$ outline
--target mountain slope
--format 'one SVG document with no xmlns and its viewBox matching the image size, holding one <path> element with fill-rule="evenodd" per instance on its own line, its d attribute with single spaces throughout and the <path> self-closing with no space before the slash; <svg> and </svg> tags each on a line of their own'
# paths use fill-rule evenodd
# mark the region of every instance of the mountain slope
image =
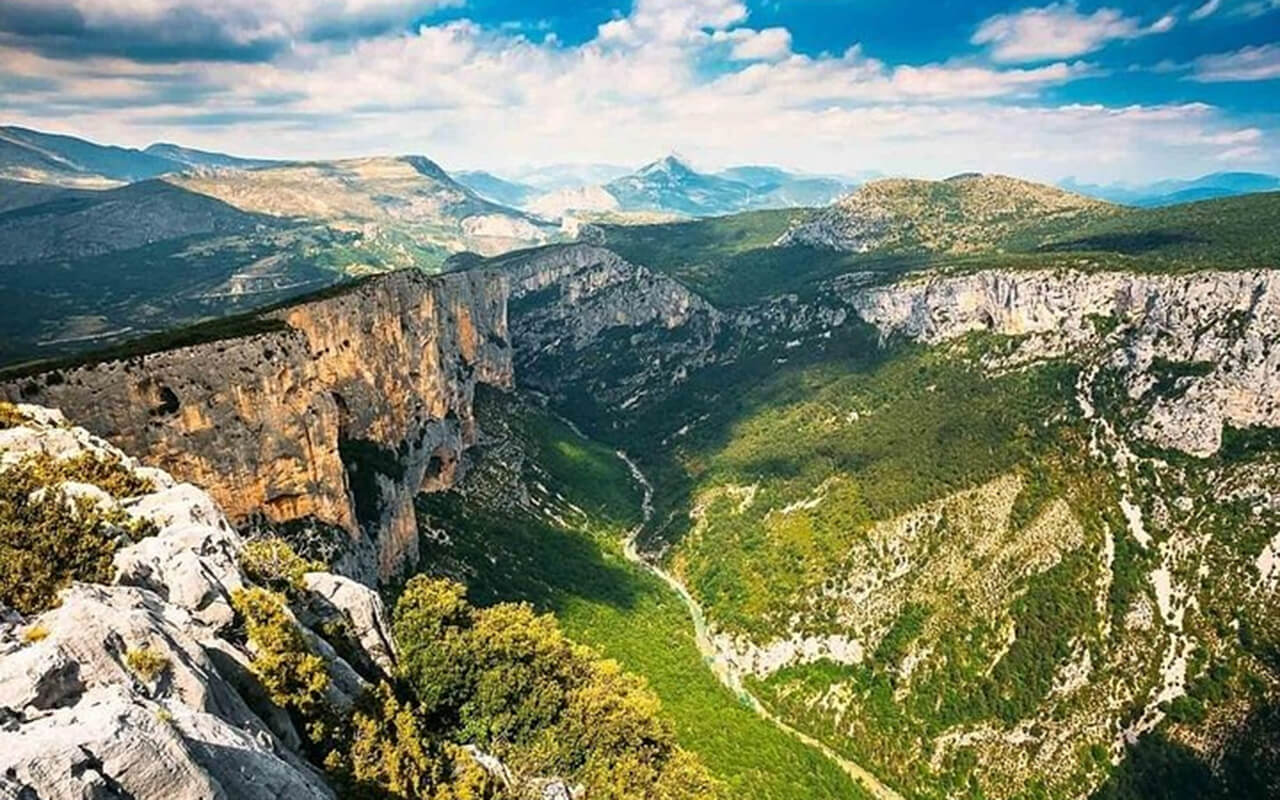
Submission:
<svg viewBox="0 0 1280 800">
<path fill-rule="evenodd" d="M 254 159 L 243 158 L 222 153 L 198 150 L 171 143 L 155 143 L 145 148 L 144 153 L 158 157 L 187 168 L 216 168 L 249 169 L 279 165 L 283 162 L 276 160 Z"/>
<path fill-rule="evenodd" d="M 540 190 L 532 186 L 502 179 L 485 171 L 462 171 L 451 173 L 454 180 L 482 197 L 499 204 L 515 208 L 524 208 L 529 201 L 540 194 Z"/>
<path fill-rule="evenodd" d="M 220 201 L 160 180 L 151 180 L 103 191 L 58 190 L 49 201 L 0 212 L 0 363 L 62 355 L 274 302 L 343 280 L 343 259 L 363 251 L 355 235 L 238 210 Z"/>
<path fill-rule="evenodd" d="M 466 250 L 489 254 L 546 242 L 555 235 L 555 229 L 516 211 L 485 200 L 456 182 L 430 160 L 416 156 L 291 164 L 249 171 L 219 170 L 173 176 L 168 180 L 187 189 L 214 197 L 243 210 L 277 217 L 325 222 L 387 242 L 389 249 L 403 248 L 403 266 L 431 267 L 440 263 L 450 253 Z"/>
<path fill-rule="evenodd" d="M 44 183 L 101 187 L 121 182 L 130 182 L 152 178 L 179 168 L 173 161 L 135 149 L 100 145 L 70 136 L 50 134 L 12 126 L 2 126 L 0 130 L 0 177 Z"/>
<path fill-rule="evenodd" d="M 1105 203 L 1047 186 L 1004 176 L 971 174 L 955 176 L 944 181 L 889 179 L 869 183 L 779 240 L 779 245 L 805 245 L 858 253 L 883 251 L 945 253 L 955 255 L 1001 247 L 1015 234 L 1052 225 L 1075 226 L 1092 217 L 1113 214 L 1119 210 Z"/>
<path fill-rule="evenodd" d="M 828 205 L 850 191 L 856 185 L 852 181 L 830 177 L 798 175 L 776 167 L 758 166 L 743 166 L 726 169 L 716 174 L 720 177 L 747 184 L 763 196 L 752 201 L 753 206 L 759 208 L 815 207 Z"/>
<path fill-rule="evenodd" d="M 1066 189 L 1113 202 L 1141 207 L 1157 207 L 1214 198 L 1280 190 L 1280 177 L 1260 173 L 1238 172 L 1213 173 L 1189 180 L 1166 180 L 1140 186 L 1111 185 L 1107 186 L 1080 184 L 1070 179 L 1063 181 L 1061 185 Z"/>
<path fill-rule="evenodd" d="M 37 261 L 93 256 L 199 234 L 228 234 L 249 232 L 261 226 L 279 226 L 279 221 L 241 211 L 213 198 L 192 192 L 163 181 L 146 181 L 99 192 L 55 196 L 53 200 L 0 214 L 0 265 Z"/>
<path fill-rule="evenodd" d="M 643 167 L 632 174 L 605 184 L 604 188 L 617 199 L 622 209 L 628 211 L 661 211 L 678 213 L 690 216 L 711 216 L 743 210 L 755 194 L 754 190 L 746 184 L 696 172 L 674 156 L 669 156 Z"/>
</svg>

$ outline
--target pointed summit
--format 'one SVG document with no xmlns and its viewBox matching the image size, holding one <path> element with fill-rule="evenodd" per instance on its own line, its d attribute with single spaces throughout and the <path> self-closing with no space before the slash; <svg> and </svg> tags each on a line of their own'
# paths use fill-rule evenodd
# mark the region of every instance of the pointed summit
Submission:
<svg viewBox="0 0 1280 800">
<path fill-rule="evenodd" d="M 697 175 L 696 171 L 676 154 L 672 153 L 641 168 L 636 173 L 640 175 L 648 175 L 666 174 L 674 176 L 684 176 Z"/>
</svg>

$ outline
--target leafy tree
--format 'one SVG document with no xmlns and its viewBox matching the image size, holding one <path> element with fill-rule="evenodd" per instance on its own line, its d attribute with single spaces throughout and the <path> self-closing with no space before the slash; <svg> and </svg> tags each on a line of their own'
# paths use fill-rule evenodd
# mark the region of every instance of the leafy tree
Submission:
<svg viewBox="0 0 1280 800">
<path fill-rule="evenodd" d="M 699 760 L 677 747 L 672 727 L 661 717 L 659 701 L 642 679 L 625 673 L 615 662 L 597 659 L 591 651 L 568 640 L 550 615 L 537 615 L 528 604 L 501 604 L 478 610 L 467 605 L 461 585 L 420 575 L 410 581 L 395 610 L 393 628 L 400 650 L 404 674 L 428 718 L 445 724 L 444 736 L 474 745 L 502 759 L 517 776 L 557 775 L 584 783 L 593 798 L 690 800 L 715 797 L 719 789 Z"/>
</svg>

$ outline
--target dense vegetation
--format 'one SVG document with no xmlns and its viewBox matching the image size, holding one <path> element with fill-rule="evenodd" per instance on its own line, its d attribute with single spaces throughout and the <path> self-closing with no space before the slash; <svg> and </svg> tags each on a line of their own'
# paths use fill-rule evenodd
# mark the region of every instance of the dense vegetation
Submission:
<svg viewBox="0 0 1280 800">
<path fill-rule="evenodd" d="M 679 745 L 699 756 L 732 796 L 777 800 L 861 797 L 862 791 L 825 758 L 760 719 L 719 684 L 703 664 L 683 604 L 661 581 L 623 559 L 620 541 L 639 520 L 640 496 L 626 469 L 609 449 L 584 439 L 540 409 L 517 398 L 482 391 L 477 406 L 481 427 L 499 443 L 478 450 L 478 461 L 457 491 L 419 497 L 419 517 L 423 530 L 447 531 L 447 537 L 426 541 L 422 559 L 431 569 L 466 580 L 469 596 L 480 606 L 515 600 L 532 601 L 539 610 L 552 611 L 569 635 L 647 679 L 673 723 Z"/>
<path fill-rule="evenodd" d="M 1158 542 L 1184 527 L 1206 532 L 1213 544 L 1204 561 L 1218 580 L 1200 582 L 1198 610 L 1186 614 L 1187 633 L 1207 649 L 1188 664 L 1188 695 L 1166 705 L 1161 735 L 1187 738 L 1233 705 L 1262 703 L 1273 680 L 1259 662 L 1273 645 L 1253 643 L 1240 651 L 1231 609 L 1257 606 L 1238 592 L 1258 579 L 1251 562 L 1276 533 L 1239 503 L 1199 501 L 1188 515 L 1146 505 L 1155 497 L 1210 497 L 1205 475 L 1228 468 L 1247 473 L 1273 450 L 1269 431 L 1228 432 L 1231 448 L 1208 467 L 1161 453 L 1178 471 L 1144 465 L 1134 476 L 1099 468 L 1090 455 L 1091 433 L 1074 397 L 1078 371 L 1070 362 L 1043 362 L 1011 370 L 991 367 L 1018 343 L 986 335 L 933 348 L 827 341 L 822 351 L 760 352 L 757 363 L 707 369 L 624 414 L 591 402 L 591 391 L 564 391 L 564 412 L 637 456 L 658 488 L 650 545 L 665 551 L 719 629 L 764 645 L 794 635 L 854 637 L 866 647 L 861 664 L 825 661 L 786 667 L 747 686 L 773 710 L 866 767 L 909 797 L 973 796 L 1064 797 L 1108 778 L 1114 727 L 1092 727 L 1097 713 L 1112 714 L 1112 726 L 1133 725 L 1160 686 L 1160 659 L 1169 627 L 1152 618 L 1159 551 L 1133 537 L 1117 502 L 1125 495 L 1144 498 L 1147 533 Z M 1121 430 L 1150 398 L 1130 398 L 1103 373 L 1092 400 Z M 1163 362 L 1153 365 L 1152 397 L 1204 372 L 1203 364 Z M 560 553 L 531 543 L 531 557 L 476 571 L 497 585 Z M 850 607 L 840 599 L 862 586 L 842 582 L 880 557 L 886 562 L 875 590 Z M 495 539 L 518 541 L 517 522 L 485 523 L 486 536 L 466 563 L 479 565 Z M 626 379 L 625 339 L 602 363 L 604 380 Z M 1027 761 L 1061 736 L 1073 744 L 1048 764 Z M 896 532 L 883 528 L 903 516 L 919 520 Z M 1123 685 L 1121 706 L 1108 693 L 1114 679 Z M 1029 735 L 1017 748 L 999 742 Z M 1253 728 L 1240 741 L 1259 745 Z M 450 517 L 441 501 L 437 527 Z"/>
<path fill-rule="evenodd" d="M 237 590 L 232 601 L 254 655 L 251 667 L 271 702 L 287 711 L 305 736 L 307 753 L 346 796 L 408 800 L 467 800 L 504 796 L 507 790 L 555 776 L 586 787 L 593 797 L 666 800 L 703 800 L 717 796 L 718 787 L 696 757 L 680 749 L 656 698 L 643 681 L 567 639 L 551 617 L 536 615 L 529 605 L 502 604 L 478 610 L 466 602 L 460 584 L 418 576 L 407 584 L 395 606 L 393 630 L 401 657 L 401 674 L 388 676 L 365 667 L 371 687 L 359 697 L 342 700 L 322 653 L 295 620 L 297 613 L 306 613 L 309 599 L 299 574 L 310 566 L 279 540 L 264 540 L 246 549 L 241 563 L 249 577 L 280 589 L 259 585 Z M 500 759 L 509 779 L 497 780 L 461 750 L 463 744 Z M 129 662 L 150 673 L 162 668 L 140 654 Z M 341 632 L 325 628 L 330 645 L 342 652 Z"/>
<path fill-rule="evenodd" d="M 1053 241 L 1037 248 L 1043 252 L 1111 253 L 1126 257 L 1124 265 L 1131 269 L 1159 271 L 1206 269 L 1247 269 L 1274 268 L 1280 260 L 1280 193 L 1263 193 L 1133 211 L 1113 218 L 1096 221 L 1059 236 Z"/>
<path fill-rule="evenodd" d="M 69 481 L 94 485 L 116 498 L 132 497 L 150 491 L 151 486 L 117 461 L 88 454 L 58 461 L 46 455 L 32 456 L 5 468 L 0 478 L 0 604 L 30 615 L 54 606 L 59 591 L 74 581 L 107 582 L 113 575 L 112 558 L 121 544 L 155 533 L 154 525 L 134 519 L 117 507 L 97 503 L 93 498 L 69 493 L 62 485 Z"/>
</svg>

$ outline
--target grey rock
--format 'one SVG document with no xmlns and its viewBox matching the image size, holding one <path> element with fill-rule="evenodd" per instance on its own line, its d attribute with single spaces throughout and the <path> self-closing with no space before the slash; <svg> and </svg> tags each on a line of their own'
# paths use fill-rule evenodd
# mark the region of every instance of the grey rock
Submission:
<svg viewBox="0 0 1280 800">
<path fill-rule="evenodd" d="M 345 577 L 323 572 L 312 572 L 305 576 L 306 587 L 320 603 L 313 602 L 311 606 L 321 605 L 324 622 L 339 621 L 347 626 L 376 666 L 387 676 L 395 674 L 397 656 L 393 637 L 390 633 L 389 619 L 380 595 L 367 587 Z"/>
</svg>

